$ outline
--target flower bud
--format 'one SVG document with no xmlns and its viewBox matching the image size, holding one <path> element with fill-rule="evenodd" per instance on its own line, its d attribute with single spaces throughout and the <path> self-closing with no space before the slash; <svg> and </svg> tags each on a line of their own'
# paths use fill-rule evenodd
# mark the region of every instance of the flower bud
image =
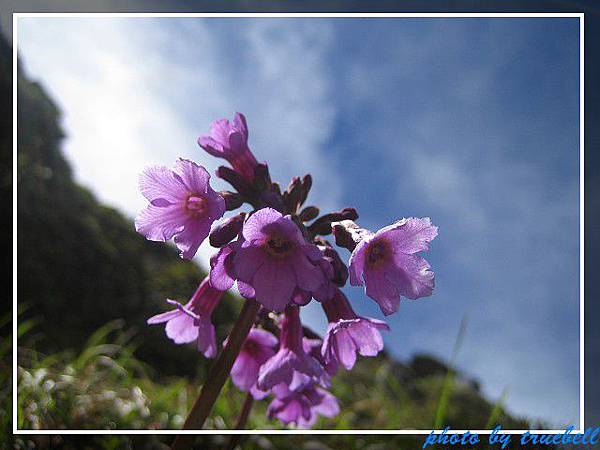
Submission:
<svg viewBox="0 0 600 450">
<path fill-rule="evenodd" d="M 326 246 L 328 247 L 323 248 L 322 251 L 324 255 L 330 262 L 333 269 L 333 276 L 332 281 L 337 285 L 341 287 L 345 285 L 348 278 L 348 269 L 340 257 L 337 251 L 332 247 Z"/>
<path fill-rule="evenodd" d="M 299 177 L 294 176 L 291 180 L 286 190 L 283 194 L 283 198 L 284 204 L 290 214 L 295 214 L 300 204 L 301 196 L 302 182 Z"/>
<path fill-rule="evenodd" d="M 319 214 L 319 209 L 314 206 L 310 206 L 305 208 L 300 212 L 299 217 L 302 222 L 307 222 L 312 220 L 316 218 Z"/>
<path fill-rule="evenodd" d="M 270 189 L 272 183 L 269 172 L 268 167 L 266 163 L 260 163 L 255 166 L 254 171 L 254 181 L 253 183 L 255 188 L 259 191 Z"/>
<path fill-rule="evenodd" d="M 232 169 L 225 166 L 220 166 L 216 172 L 216 176 L 228 182 L 231 186 L 235 188 L 238 193 L 245 197 L 250 198 L 254 197 L 254 192 L 251 186 L 239 173 Z"/>
<path fill-rule="evenodd" d="M 285 207 L 283 203 L 282 198 L 276 191 L 272 190 L 265 190 L 260 193 L 260 207 L 270 207 L 284 214 L 286 213 Z"/>
<path fill-rule="evenodd" d="M 324 215 L 319 218 L 312 224 L 308 227 L 308 231 L 313 235 L 328 235 L 332 233 L 331 223 L 347 220 L 355 220 L 358 218 L 358 214 L 354 208 L 344 208 L 342 210 Z"/>
<path fill-rule="evenodd" d="M 210 244 L 214 247 L 219 248 L 227 244 L 237 237 L 242 229 L 246 214 L 247 213 L 241 213 L 231 217 L 214 228 L 209 237 Z"/>
<path fill-rule="evenodd" d="M 244 198 L 238 193 L 233 192 L 229 191 L 220 191 L 220 195 L 224 198 L 227 211 L 231 211 L 236 209 L 240 207 L 244 202 Z"/>
<path fill-rule="evenodd" d="M 332 231 L 335 238 L 336 245 L 347 249 L 351 252 L 355 249 L 356 245 L 354 241 L 350 232 L 340 222 L 332 223 Z"/>
<path fill-rule="evenodd" d="M 310 174 L 306 174 L 302 179 L 302 188 L 299 205 L 302 206 L 306 200 L 312 186 L 312 178 Z"/>
</svg>

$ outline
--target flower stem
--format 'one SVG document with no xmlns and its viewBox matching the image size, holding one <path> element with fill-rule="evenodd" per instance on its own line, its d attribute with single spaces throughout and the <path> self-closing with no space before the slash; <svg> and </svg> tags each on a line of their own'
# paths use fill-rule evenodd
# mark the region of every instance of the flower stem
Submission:
<svg viewBox="0 0 600 450">
<path fill-rule="evenodd" d="M 252 407 L 253 405 L 253 397 L 251 393 L 248 393 L 245 400 L 243 407 L 237 422 L 235 429 L 239 430 L 244 429 Z"/>
<path fill-rule="evenodd" d="M 252 407 L 254 399 L 251 393 L 248 393 L 239 416 L 235 429 L 238 430 L 242 430 L 244 429 Z M 237 446 L 241 444 L 243 439 L 246 435 L 239 434 L 235 434 L 231 436 L 227 450 L 234 450 Z"/>
<path fill-rule="evenodd" d="M 230 373 L 231 369 L 250 330 L 255 320 L 260 304 L 253 300 L 248 299 L 245 302 L 241 312 L 228 338 L 226 346 L 210 369 L 206 381 L 183 426 L 183 430 L 198 430 L 202 428 L 216 400 Z M 177 450 L 190 448 L 195 436 L 186 434 L 177 436 L 172 445 L 171 450 Z"/>
</svg>

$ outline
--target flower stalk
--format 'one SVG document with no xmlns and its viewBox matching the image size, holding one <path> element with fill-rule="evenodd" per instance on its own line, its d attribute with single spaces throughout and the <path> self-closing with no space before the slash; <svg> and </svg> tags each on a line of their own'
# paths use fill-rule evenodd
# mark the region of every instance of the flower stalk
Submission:
<svg viewBox="0 0 600 450">
<path fill-rule="evenodd" d="M 240 430 L 245 429 L 246 423 L 253 405 L 254 400 L 253 396 L 249 393 L 246 398 L 236 424 L 235 429 Z M 235 435 L 238 436 L 240 435 Z"/>
<path fill-rule="evenodd" d="M 225 347 L 211 368 L 207 377 L 209 381 L 205 383 L 183 426 L 183 430 L 197 430 L 202 428 L 230 373 L 231 369 L 250 330 L 255 321 L 260 306 L 258 302 L 249 299 L 245 301 L 241 312 L 229 336 Z M 174 441 L 171 449 L 176 450 L 189 448 L 194 435 L 178 435 Z"/>
<path fill-rule="evenodd" d="M 237 422 L 235 428 L 237 430 L 245 430 L 246 423 L 254 403 L 254 398 L 251 393 L 248 393 L 245 400 Z M 239 445 L 241 445 L 245 437 L 245 434 L 232 434 L 227 449 L 229 450 L 233 450 Z"/>
</svg>

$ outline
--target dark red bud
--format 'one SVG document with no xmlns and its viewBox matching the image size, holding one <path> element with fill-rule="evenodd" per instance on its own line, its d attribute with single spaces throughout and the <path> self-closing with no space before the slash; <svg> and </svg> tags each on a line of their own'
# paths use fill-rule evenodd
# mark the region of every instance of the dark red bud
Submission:
<svg viewBox="0 0 600 450">
<path fill-rule="evenodd" d="M 333 222 L 337 222 L 345 220 L 355 220 L 358 218 L 358 214 L 354 208 L 344 208 L 342 210 L 324 215 L 319 218 L 308 227 L 309 232 L 313 235 L 328 235 L 332 233 L 331 224 Z"/>
<path fill-rule="evenodd" d="M 310 174 L 306 174 L 302 179 L 302 187 L 299 205 L 302 206 L 306 200 L 312 186 L 312 178 Z"/>
<path fill-rule="evenodd" d="M 296 214 L 300 201 L 301 195 L 302 183 L 299 177 L 294 176 L 291 180 L 286 190 L 283 195 L 284 204 L 290 214 Z"/>
<path fill-rule="evenodd" d="M 253 192 L 252 188 L 244 178 L 239 173 L 232 169 L 228 167 L 224 166 L 220 166 L 216 172 L 216 176 L 226 181 L 235 188 L 238 193 L 245 197 L 250 198 L 252 197 Z"/>
<path fill-rule="evenodd" d="M 343 247 L 347 249 L 351 252 L 355 249 L 356 243 L 353 239 L 351 233 L 342 225 L 338 223 L 332 225 L 332 231 L 336 241 L 336 245 Z"/>
<path fill-rule="evenodd" d="M 271 190 L 266 190 L 268 191 L 263 191 L 260 195 L 259 208 L 270 207 L 282 213 L 282 214 L 286 214 L 286 210 L 282 200 L 282 196 Z"/>
<path fill-rule="evenodd" d="M 271 180 L 267 164 L 265 163 L 260 163 L 255 166 L 254 171 L 254 180 L 253 184 L 258 191 L 262 191 L 268 189 L 270 189 L 271 185 Z"/>
<path fill-rule="evenodd" d="M 326 247 L 322 251 L 324 255 L 330 262 L 332 266 L 334 271 L 334 275 L 332 281 L 339 286 L 343 286 L 345 285 L 349 275 L 347 267 L 340 257 L 338 253 L 334 248 L 330 247 Z"/>
<path fill-rule="evenodd" d="M 310 206 L 303 209 L 298 216 L 302 222 L 307 222 L 312 220 L 316 218 L 319 214 L 319 209 L 314 206 Z"/>
<path fill-rule="evenodd" d="M 209 237 L 209 241 L 212 246 L 218 248 L 222 247 L 230 242 L 237 237 L 242 229 L 246 214 L 247 213 L 241 213 L 226 220 L 213 229 Z"/>
<path fill-rule="evenodd" d="M 226 208 L 227 211 L 231 211 L 236 209 L 240 207 L 244 203 L 244 199 L 241 194 L 235 192 L 225 191 L 221 191 L 220 194 L 225 200 Z"/>
</svg>

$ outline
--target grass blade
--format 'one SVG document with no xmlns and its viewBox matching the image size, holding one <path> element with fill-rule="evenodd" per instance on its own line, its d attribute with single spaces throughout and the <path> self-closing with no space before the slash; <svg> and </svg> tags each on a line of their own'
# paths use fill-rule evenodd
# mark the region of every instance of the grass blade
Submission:
<svg viewBox="0 0 600 450">
<path fill-rule="evenodd" d="M 454 387 L 455 372 L 454 367 L 458 354 L 463 342 L 467 324 L 467 319 L 465 315 L 461 321 L 457 337 L 453 347 L 450 363 L 447 374 L 444 380 L 434 423 L 434 429 L 441 429 L 444 425 L 447 414 L 449 400 Z"/>
</svg>

